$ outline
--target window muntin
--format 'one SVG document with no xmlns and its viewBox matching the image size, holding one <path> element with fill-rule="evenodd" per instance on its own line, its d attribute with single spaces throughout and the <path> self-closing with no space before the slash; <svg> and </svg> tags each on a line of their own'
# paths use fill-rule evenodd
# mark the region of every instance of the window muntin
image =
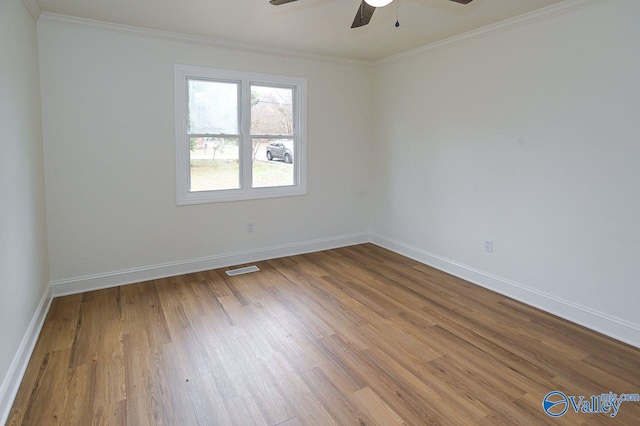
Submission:
<svg viewBox="0 0 640 426">
<path fill-rule="evenodd" d="M 176 116 L 176 193 L 178 205 L 300 195 L 306 194 L 306 79 L 302 78 L 268 75 L 176 65 L 175 70 Z"/>
</svg>

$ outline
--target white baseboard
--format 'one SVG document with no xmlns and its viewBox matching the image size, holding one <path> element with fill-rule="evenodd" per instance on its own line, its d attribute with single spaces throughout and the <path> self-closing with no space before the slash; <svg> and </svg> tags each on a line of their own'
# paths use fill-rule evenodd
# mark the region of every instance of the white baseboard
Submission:
<svg viewBox="0 0 640 426">
<path fill-rule="evenodd" d="M 0 388 L 0 424 L 5 424 L 7 420 L 15 398 L 19 389 L 20 385 L 33 351 L 51 304 L 52 298 L 51 286 L 47 285 L 44 293 L 38 305 L 26 332 L 9 368 Z"/>
<path fill-rule="evenodd" d="M 442 257 L 426 251 L 380 235 L 372 233 L 370 241 L 374 244 L 468 281 L 547 312 L 636 347 L 640 348 L 640 326 L 595 310 L 531 288 L 526 286 Z"/>
<path fill-rule="evenodd" d="M 260 249 L 250 250 L 183 261 L 167 263 L 137 268 L 56 281 L 51 282 L 53 297 L 56 297 L 151 280 L 207 270 L 227 267 L 247 263 L 337 248 L 369 242 L 369 233 L 360 233 L 297 243 L 275 246 Z"/>
</svg>

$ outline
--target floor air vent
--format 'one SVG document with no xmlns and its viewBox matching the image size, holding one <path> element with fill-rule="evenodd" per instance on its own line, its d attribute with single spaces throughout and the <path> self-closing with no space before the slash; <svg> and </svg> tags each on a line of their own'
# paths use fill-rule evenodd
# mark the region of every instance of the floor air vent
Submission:
<svg viewBox="0 0 640 426">
<path fill-rule="evenodd" d="M 233 276 L 255 272 L 260 271 L 260 270 L 257 266 L 253 265 L 252 266 L 244 267 L 236 269 L 226 271 L 227 276 Z"/>
</svg>

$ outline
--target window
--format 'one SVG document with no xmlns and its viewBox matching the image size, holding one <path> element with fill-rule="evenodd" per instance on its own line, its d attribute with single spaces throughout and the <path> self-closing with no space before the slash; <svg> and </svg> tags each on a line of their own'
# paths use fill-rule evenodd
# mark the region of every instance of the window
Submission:
<svg viewBox="0 0 640 426">
<path fill-rule="evenodd" d="M 178 205 L 302 195 L 306 194 L 306 79 L 302 78 L 250 73 L 180 65 L 175 65 L 176 130 L 176 193 Z"/>
</svg>

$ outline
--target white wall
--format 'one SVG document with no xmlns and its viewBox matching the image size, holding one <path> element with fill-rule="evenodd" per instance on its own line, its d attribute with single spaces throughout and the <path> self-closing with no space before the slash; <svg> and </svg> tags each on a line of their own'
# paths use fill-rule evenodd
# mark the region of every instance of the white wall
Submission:
<svg viewBox="0 0 640 426">
<path fill-rule="evenodd" d="M 0 424 L 2 422 L 20 379 L 20 359 L 13 361 L 20 350 L 30 351 L 22 343 L 49 281 L 48 266 L 43 158 L 36 23 L 20 0 L 1 0 L 0 5 Z M 17 358 L 29 356 L 23 352 Z"/>
<path fill-rule="evenodd" d="M 6 414 L 45 309 L 50 262 L 53 282 L 165 263 L 367 232 L 371 228 L 375 241 L 487 285 L 640 346 L 640 220 L 640 145 L 636 142 L 640 131 L 640 59 L 638 55 L 640 1 L 613 0 L 497 35 L 379 66 L 371 80 L 367 66 L 236 51 L 40 21 L 38 43 L 35 23 L 20 0 L 3 0 L 0 4 L 0 314 L 0 422 Z M 309 77 L 309 194 L 303 197 L 176 207 L 173 128 L 173 63 Z M 496 241 L 493 255 L 482 251 L 484 238 Z M 256 233 L 245 234 L 245 223 L 255 221 Z M 41 123 L 40 86 L 44 116 Z"/>
<path fill-rule="evenodd" d="M 217 47 L 66 25 L 40 18 L 39 33 L 51 276 L 54 283 L 87 276 L 236 252 L 368 232 L 368 164 L 368 124 L 370 120 L 370 80 L 368 67 L 360 64 L 286 57 L 237 51 Z M 308 77 L 308 195 L 299 197 L 175 207 L 175 167 L 173 69 L 175 63 Z M 246 222 L 255 222 L 255 233 L 246 234 Z"/>
<path fill-rule="evenodd" d="M 640 134 L 640 58 L 638 54 L 640 1 L 617 0 L 606 2 L 509 31 L 380 66 L 376 72 L 375 141 L 372 154 L 372 230 L 386 245 L 399 247 L 456 271 L 486 273 L 503 278 L 504 290 L 567 317 L 588 313 L 596 316 L 582 321 L 640 346 L 640 145 L 637 140 Z M 483 239 L 494 239 L 494 254 L 483 252 Z M 598 316 L 618 329 L 613 331 L 595 323 Z"/>
<path fill-rule="evenodd" d="M 640 203 L 637 193 L 639 148 L 637 143 L 640 63 L 637 54 L 639 3 L 632 0 L 611 0 L 498 34 L 402 60 L 377 65 L 373 77 L 363 65 L 262 54 L 135 35 L 40 19 L 39 34 L 51 277 L 53 284 L 163 264 L 373 231 L 375 241 L 621 339 L 640 345 L 640 288 L 637 284 L 640 270 Z M 172 72 L 176 63 L 309 77 L 309 194 L 303 197 L 175 207 Z M 484 238 L 496 241 L 493 255 L 482 251 Z M 245 225 L 255 221 L 256 233 L 246 234 Z"/>
</svg>

